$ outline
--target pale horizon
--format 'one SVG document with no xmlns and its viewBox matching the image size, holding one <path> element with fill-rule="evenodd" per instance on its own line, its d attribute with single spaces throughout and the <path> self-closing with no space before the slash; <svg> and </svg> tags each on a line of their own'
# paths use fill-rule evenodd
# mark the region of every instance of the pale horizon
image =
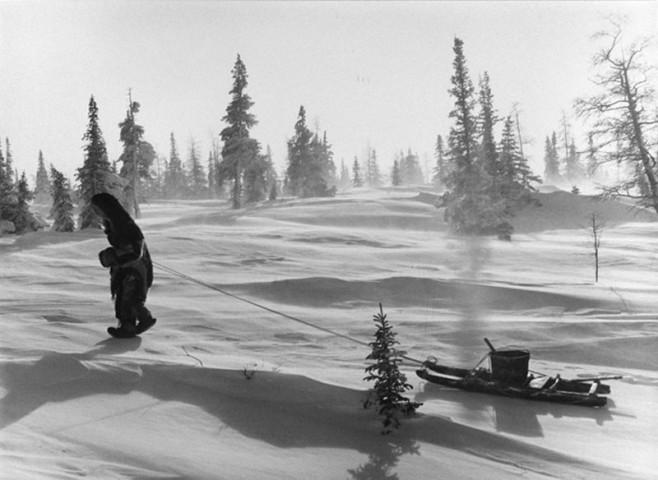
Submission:
<svg viewBox="0 0 658 480">
<path fill-rule="evenodd" d="M 0 86 L 0 138 L 10 140 L 16 170 L 26 172 L 31 183 L 38 165 L 38 153 L 71 178 L 83 161 L 82 137 L 86 129 L 89 97 L 93 94 L 99 106 L 99 118 L 111 162 L 121 153 L 118 124 L 126 116 L 128 89 L 142 106 L 136 121 L 145 128 L 144 139 L 153 144 L 160 157 L 169 158 L 169 134 L 174 133 L 181 158 L 186 161 L 191 139 L 196 141 L 200 158 L 206 163 L 212 138 L 219 139 L 232 81 L 231 70 L 239 53 L 250 77 L 247 92 L 255 103 L 251 110 L 259 122 L 250 135 L 271 150 L 278 171 L 286 166 L 286 140 L 292 136 L 300 105 L 305 106 L 309 128 L 327 133 L 338 168 L 342 159 L 349 167 L 356 156 L 363 161 L 367 146 L 376 150 L 382 170 L 388 175 L 395 153 L 409 150 L 419 155 L 421 165 L 433 166 L 436 136 L 447 138 L 452 122 L 447 116 L 455 101 L 449 96 L 454 37 L 462 38 L 469 72 L 476 88 L 479 76 L 488 71 L 498 117 L 505 118 L 517 104 L 524 136 L 533 142 L 524 149 L 536 174 L 543 174 L 544 137 L 560 129 L 564 111 L 580 147 L 586 146 L 571 106 L 576 98 L 590 93 L 591 59 L 598 48 L 589 36 L 606 27 L 606 15 L 625 15 L 634 35 L 651 35 L 657 27 L 657 3 L 652 1 L 630 2 L 583 1 L 579 2 L 303 2 L 121 1 L 0 2 Z"/>
</svg>

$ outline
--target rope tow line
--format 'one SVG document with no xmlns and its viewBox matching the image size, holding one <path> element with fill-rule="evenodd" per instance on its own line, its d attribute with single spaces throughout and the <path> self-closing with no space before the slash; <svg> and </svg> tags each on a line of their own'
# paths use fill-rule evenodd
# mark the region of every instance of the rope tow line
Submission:
<svg viewBox="0 0 658 480">
<path fill-rule="evenodd" d="M 171 275 L 209 289 L 268 312 L 326 333 L 358 344 L 364 346 L 370 346 L 370 344 L 345 334 L 312 323 L 294 316 L 285 313 L 235 294 L 216 286 L 200 280 L 154 261 L 152 261 L 153 265 L 157 267 L 161 270 Z M 403 353 L 399 352 L 399 356 L 404 359 L 423 365 L 423 361 L 410 357 Z"/>
</svg>

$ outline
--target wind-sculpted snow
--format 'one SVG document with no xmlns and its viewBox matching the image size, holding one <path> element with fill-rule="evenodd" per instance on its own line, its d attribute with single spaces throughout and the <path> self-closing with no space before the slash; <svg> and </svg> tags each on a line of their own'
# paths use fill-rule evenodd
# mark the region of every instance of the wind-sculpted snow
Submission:
<svg viewBox="0 0 658 480">
<path fill-rule="evenodd" d="M 370 306 L 383 303 L 391 307 L 406 307 L 422 305 L 434 308 L 449 309 L 473 308 L 495 310 L 512 310 L 555 309 L 562 312 L 588 311 L 599 308 L 607 313 L 618 313 L 626 307 L 617 299 L 586 298 L 586 297 L 518 286 L 479 283 L 460 280 L 439 280 L 430 278 L 408 277 L 397 277 L 369 280 L 344 280 L 332 277 L 310 277 L 269 282 L 220 286 L 231 291 L 237 291 L 279 303 L 312 306 L 318 308 L 334 307 L 339 308 L 351 308 L 355 306 Z"/>
<path fill-rule="evenodd" d="M 159 323 L 142 337 L 128 340 L 107 339 L 106 328 L 114 323 L 108 272 L 98 264 L 97 254 L 107 243 L 99 230 L 71 233 L 39 232 L 20 237 L 2 237 L 0 244 L 0 437 L 0 477 L 20 480 L 97 479 L 384 479 L 414 480 L 422 478 L 471 479 L 649 479 L 658 471 L 655 448 L 658 443 L 658 363 L 654 348 L 658 340 L 657 223 L 617 202 L 598 203 L 572 194 L 541 195 L 542 206 L 521 213 L 511 243 L 488 238 L 461 238 L 450 233 L 434 200 L 436 193 L 409 188 L 360 190 L 325 199 L 284 199 L 234 210 L 224 201 L 158 201 L 144 206 L 140 223 L 156 265 L 155 282 L 146 301 Z M 399 431 L 383 437 L 376 412 L 362 407 L 367 394 L 363 371 L 380 302 L 409 358 L 424 360 L 430 355 L 447 365 L 472 367 L 486 354 L 485 336 L 498 347 L 519 346 L 530 349 L 532 370 L 572 378 L 623 374 L 624 380 L 609 381 L 612 393 L 605 409 L 593 409 L 501 398 L 426 385 L 415 376 L 416 364 L 406 359 L 401 366 L 412 388 L 407 395 L 424 403 L 417 418 L 405 421 Z M 592 208 L 609 219 L 600 249 L 600 282 L 594 283 L 589 230 L 580 226 Z"/>
</svg>

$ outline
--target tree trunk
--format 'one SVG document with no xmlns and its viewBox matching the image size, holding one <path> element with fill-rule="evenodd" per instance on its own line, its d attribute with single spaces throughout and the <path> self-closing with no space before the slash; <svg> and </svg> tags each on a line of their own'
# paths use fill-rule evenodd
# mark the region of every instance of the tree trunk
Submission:
<svg viewBox="0 0 658 480">
<path fill-rule="evenodd" d="M 240 201 L 241 193 L 241 170 L 240 159 L 238 158 L 236 162 L 235 180 L 234 181 L 232 196 L 232 207 L 235 209 L 241 209 L 241 199 Z"/>
<path fill-rule="evenodd" d="M 637 110 L 636 103 L 636 99 L 633 94 L 630 87 L 628 75 L 628 69 L 625 65 L 621 72 L 620 78 L 628 104 L 629 115 L 631 120 L 635 138 L 635 143 L 639 154 L 650 191 L 651 197 L 651 205 L 658 214 L 658 183 L 654 169 L 654 162 L 645 145 L 641 124 Z"/>
<path fill-rule="evenodd" d="M 132 188 L 132 199 L 134 211 L 134 215 L 135 219 L 139 219 L 141 216 L 139 205 L 137 192 L 138 184 L 138 156 L 137 151 L 134 151 L 132 157 L 133 155 L 133 165 Z"/>
</svg>

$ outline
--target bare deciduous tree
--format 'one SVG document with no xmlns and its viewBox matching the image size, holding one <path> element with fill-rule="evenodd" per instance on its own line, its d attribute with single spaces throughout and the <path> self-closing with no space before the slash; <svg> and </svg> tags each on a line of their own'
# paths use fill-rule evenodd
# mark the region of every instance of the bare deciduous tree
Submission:
<svg viewBox="0 0 658 480">
<path fill-rule="evenodd" d="M 595 35 L 595 39 L 604 41 L 605 45 L 593 58 L 597 73 L 593 81 L 600 91 L 593 95 L 576 101 L 576 109 L 579 115 L 591 122 L 591 139 L 599 162 L 622 162 L 630 165 L 631 176 L 603 189 L 605 193 L 638 199 L 644 205 L 658 211 L 658 179 L 656 169 L 656 160 L 653 154 L 658 144 L 658 117 L 654 102 L 655 85 L 654 66 L 647 64 L 645 60 L 651 45 L 648 39 L 626 43 L 623 38 L 624 31 L 623 22 L 610 18 L 611 28 Z"/>
<path fill-rule="evenodd" d="M 593 252 L 592 254 L 594 259 L 595 275 L 595 282 L 598 282 L 599 278 L 599 255 L 602 233 L 606 223 L 595 211 L 589 217 L 590 222 L 589 226 L 591 233 Z"/>
</svg>

